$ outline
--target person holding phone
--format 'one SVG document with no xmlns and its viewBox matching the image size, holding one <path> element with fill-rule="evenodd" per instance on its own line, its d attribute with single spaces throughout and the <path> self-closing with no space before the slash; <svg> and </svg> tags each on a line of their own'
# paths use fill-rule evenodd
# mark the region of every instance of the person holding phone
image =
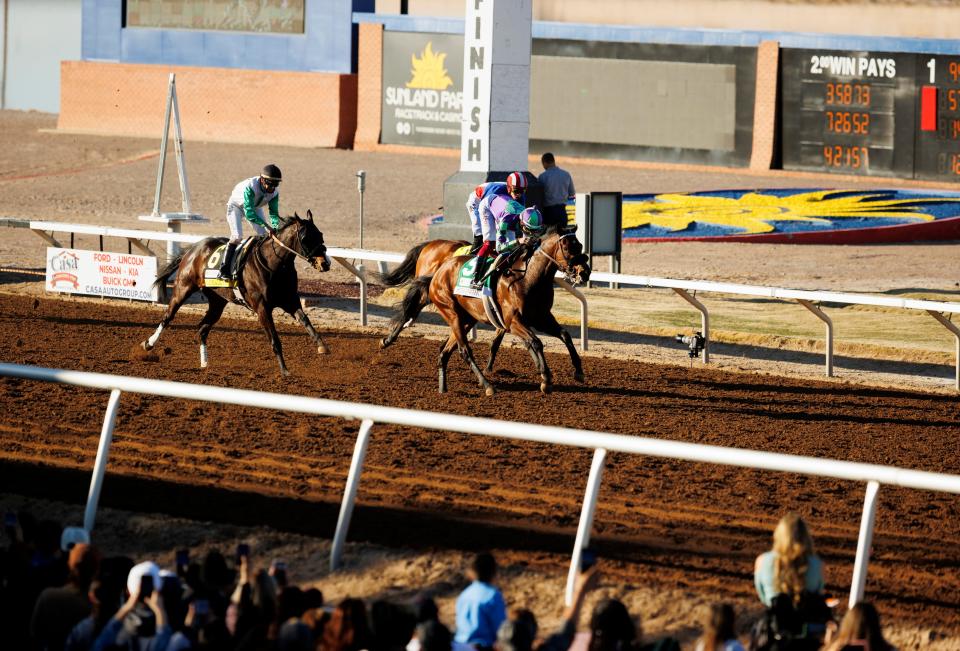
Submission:
<svg viewBox="0 0 960 651">
<path fill-rule="evenodd" d="M 163 651 L 167 648 L 173 633 L 169 624 L 159 588 L 161 584 L 159 567 L 150 560 L 134 566 L 130 571 L 127 578 L 127 590 L 128 598 L 105 627 L 95 642 L 91 651 L 104 651 L 115 646 L 128 647 L 148 651 Z"/>
</svg>

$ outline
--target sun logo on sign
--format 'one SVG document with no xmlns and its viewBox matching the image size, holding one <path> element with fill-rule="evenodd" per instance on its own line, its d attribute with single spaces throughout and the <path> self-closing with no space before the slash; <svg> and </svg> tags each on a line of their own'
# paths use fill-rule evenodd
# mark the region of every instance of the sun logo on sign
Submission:
<svg viewBox="0 0 960 651">
<path fill-rule="evenodd" d="M 412 77 L 410 81 L 406 83 L 406 87 L 410 88 L 444 90 L 453 83 L 444 65 L 446 53 L 434 53 L 432 49 L 432 42 L 428 42 L 419 58 L 415 55 L 411 55 L 412 70 L 411 68 Z"/>
</svg>

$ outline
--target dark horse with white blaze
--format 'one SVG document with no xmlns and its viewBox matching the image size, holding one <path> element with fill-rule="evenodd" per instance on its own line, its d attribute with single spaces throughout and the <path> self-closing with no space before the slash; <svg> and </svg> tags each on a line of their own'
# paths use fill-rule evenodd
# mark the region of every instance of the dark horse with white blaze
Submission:
<svg viewBox="0 0 960 651">
<path fill-rule="evenodd" d="M 327 354 L 329 350 L 302 309 L 297 288 L 298 278 L 294 263 L 297 257 L 303 258 L 319 271 L 327 271 L 330 267 L 322 234 L 314 224 L 312 212 L 308 211 L 306 220 L 296 215 L 282 221 L 280 227 L 271 234 L 261 236 L 252 244 L 245 263 L 238 273 L 238 287 L 244 303 L 257 315 L 261 326 L 268 335 L 282 375 L 290 375 L 283 358 L 281 345 L 274 323 L 272 313 L 275 308 L 280 308 L 296 319 L 307 331 L 317 346 L 318 353 Z M 204 272 L 208 265 L 208 258 L 225 242 L 225 238 L 207 238 L 195 244 L 159 271 L 154 285 L 165 289 L 168 278 L 176 272 L 172 296 L 159 326 L 151 337 L 140 344 L 147 352 L 155 346 L 162 332 L 174 318 L 178 310 L 188 297 L 200 290 L 209 303 L 198 330 L 202 369 L 207 367 L 207 336 L 228 303 L 235 300 L 232 287 L 203 287 Z"/>
<path fill-rule="evenodd" d="M 525 255 L 519 256 L 507 271 L 497 279 L 495 295 L 504 327 L 497 331 L 487 368 L 491 369 L 500 341 L 507 330 L 521 339 L 527 347 L 541 376 L 541 392 L 548 393 L 552 385 L 552 375 L 543 353 L 543 345 L 532 329 L 562 339 L 570 355 L 575 380 L 584 381 L 582 364 L 569 333 L 559 324 L 551 313 L 554 296 L 554 276 L 559 269 L 573 283 L 585 282 L 589 279 L 590 269 L 581 244 L 573 231 L 566 230 L 548 234 L 534 250 L 527 250 Z M 446 365 L 455 346 L 489 396 L 495 389 L 478 367 L 467 339 L 468 330 L 478 322 L 490 323 L 481 299 L 454 294 L 460 269 L 471 256 L 456 256 L 445 261 L 433 276 L 418 276 L 404 298 L 402 309 L 395 322 L 404 323 L 412 313 L 420 311 L 423 300 L 433 303 L 450 327 L 451 334 L 441 349 L 438 361 L 439 392 L 447 391 Z"/>
</svg>

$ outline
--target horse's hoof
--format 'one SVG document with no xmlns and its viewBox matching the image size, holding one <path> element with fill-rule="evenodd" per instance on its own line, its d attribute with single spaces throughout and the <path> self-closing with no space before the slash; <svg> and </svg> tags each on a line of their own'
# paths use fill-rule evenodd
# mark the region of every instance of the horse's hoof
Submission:
<svg viewBox="0 0 960 651">
<path fill-rule="evenodd" d="M 317 347 L 317 350 L 318 354 L 324 355 L 329 354 L 329 348 L 324 344 L 322 344 Z"/>
<path fill-rule="evenodd" d="M 540 390 L 542 394 L 546 395 L 550 393 L 552 388 L 551 385 L 545 382 L 542 382 L 540 386 Z"/>
<path fill-rule="evenodd" d="M 489 397 L 494 395 L 495 391 L 494 387 L 491 385 L 492 386 L 487 386 L 485 389 L 485 395 Z"/>
<path fill-rule="evenodd" d="M 585 376 L 583 372 L 575 372 L 574 375 L 574 380 L 579 383 L 583 383 L 585 380 Z"/>
<path fill-rule="evenodd" d="M 390 345 L 390 343 L 386 337 L 383 337 L 379 342 L 379 348 L 382 350 L 386 348 Z"/>
<path fill-rule="evenodd" d="M 143 340 L 140 344 L 144 351 L 150 351 L 153 347 L 153 346 L 149 344 L 147 340 Z"/>
<path fill-rule="evenodd" d="M 200 368 L 203 369 L 207 369 L 208 367 L 208 363 L 206 362 L 201 362 L 200 364 Z"/>
</svg>

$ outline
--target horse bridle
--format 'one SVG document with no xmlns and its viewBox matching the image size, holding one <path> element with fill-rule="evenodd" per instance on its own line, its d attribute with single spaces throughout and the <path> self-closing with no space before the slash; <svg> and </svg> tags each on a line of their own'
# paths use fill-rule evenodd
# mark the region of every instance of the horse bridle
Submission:
<svg viewBox="0 0 960 651">
<path fill-rule="evenodd" d="M 282 248 L 288 251 L 312 264 L 312 261 L 318 256 L 314 255 L 316 250 L 310 251 L 311 255 L 304 254 L 300 252 L 296 251 L 285 244 L 279 239 L 273 231 L 269 233 L 271 240 Z M 300 223 L 296 223 L 297 233 L 297 239 L 302 250 L 303 247 L 303 241 L 301 235 Z M 324 245 L 320 244 L 317 249 Z"/>
<path fill-rule="evenodd" d="M 541 244 L 534 253 L 534 255 L 540 254 L 544 256 L 556 265 L 557 267 L 569 281 L 573 273 L 569 261 L 564 260 L 565 264 L 562 264 L 556 259 L 546 252 Z M 558 239 L 558 245 L 564 238 L 575 236 L 575 233 L 571 232 L 560 236 Z"/>
</svg>

